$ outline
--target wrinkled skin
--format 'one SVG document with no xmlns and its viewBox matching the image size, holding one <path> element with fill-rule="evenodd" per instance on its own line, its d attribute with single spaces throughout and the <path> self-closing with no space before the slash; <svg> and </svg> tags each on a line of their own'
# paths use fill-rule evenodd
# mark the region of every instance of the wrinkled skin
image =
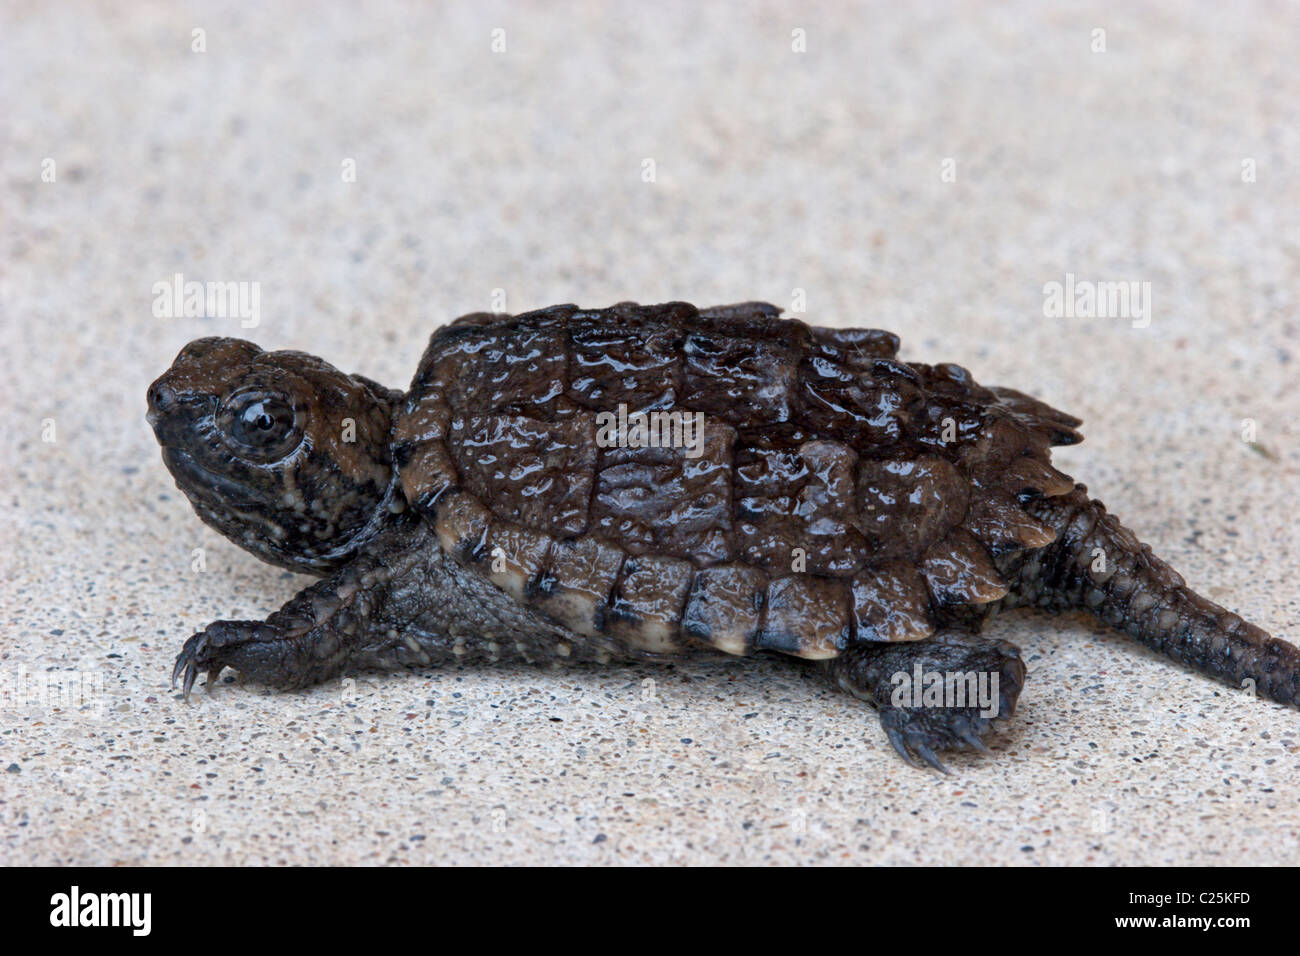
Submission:
<svg viewBox="0 0 1300 956">
<path fill-rule="evenodd" d="M 164 462 L 202 520 L 262 559 L 293 571 L 324 575 L 350 560 L 360 545 L 382 527 L 393 477 L 388 437 L 395 394 L 359 376 L 344 376 L 317 358 L 296 352 L 265 353 L 249 342 L 209 337 L 192 342 L 181 351 L 171 369 L 148 389 L 148 418 L 163 449 Z"/>
<path fill-rule="evenodd" d="M 174 480 L 204 521 L 264 561 L 321 578 L 264 621 L 216 621 L 187 641 L 173 671 L 187 695 L 200 671 L 212 681 L 228 666 L 263 684 L 298 688 L 363 668 L 421 667 L 445 662 L 655 659 L 689 650 L 775 651 L 811 659 L 834 685 L 875 706 L 889 741 L 906 760 L 940 767 L 941 750 L 978 750 L 997 721 L 1013 714 L 1026 674 L 1016 647 L 977 636 L 982 624 L 1001 608 L 1083 609 L 1190 667 L 1290 705 L 1300 693 L 1300 652 L 1194 593 L 1097 502 L 1048 464 L 1047 445 L 1078 442 L 1077 420 L 1011 390 L 983 389 L 957 366 L 909 366 L 895 360 L 896 338 L 874 330 L 829 331 L 778 320 L 775 308 L 758 302 L 703 310 L 676 303 L 587 313 L 565 306 L 516 318 L 474 314 L 437 333 L 406 396 L 299 352 L 265 352 L 248 342 L 212 337 L 190 343 L 148 391 L 149 417 Z M 665 409 L 675 400 L 712 416 L 700 457 L 680 469 L 668 453 L 592 452 L 582 417 L 620 402 Z M 972 674 L 992 683 L 992 701 L 918 705 L 896 694 L 900 673 Z M 605 588 L 587 604 L 570 567 L 595 568 L 607 553 L 618 553 Z M 493 540 L 551 556 L 492 571 Z M 807 574 L 780 576 L 792 548 L 807 556 Z M 751 625 L 734 623 L 751 605 L 735 589 L 758 580 Z M 704 581 L 713 582 L 721 604 L 703 601 Z M 1110 560 L 1100 572 L 1093 559 L 1099 547 Z"/>
</svg>

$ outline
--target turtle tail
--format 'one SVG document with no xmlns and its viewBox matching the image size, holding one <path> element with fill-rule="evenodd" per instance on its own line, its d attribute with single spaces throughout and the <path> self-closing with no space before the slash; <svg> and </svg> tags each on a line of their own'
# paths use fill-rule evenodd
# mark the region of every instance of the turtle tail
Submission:
<svg viewBox="0 0 1300 956">
<path fill-rule="evenodd" d="M 1056 542 L 1040 550 L 1024 553 L 1013 603 L 1035 605 L 1052 611 L 1085 610 L 1145 645 L 1181 663 L 1238 688 L 1248 689 L 1275 702 L 1300 705 L 1300 648 L 1276 638 L 1189 589 L 1181 575 L 1156 556 L 1098 502 L 1089 498 L 1083 484 L 1060 496 L 1036 498 L 1025 505 L 1027 511 L 1057 531 Z"/>
</svg>

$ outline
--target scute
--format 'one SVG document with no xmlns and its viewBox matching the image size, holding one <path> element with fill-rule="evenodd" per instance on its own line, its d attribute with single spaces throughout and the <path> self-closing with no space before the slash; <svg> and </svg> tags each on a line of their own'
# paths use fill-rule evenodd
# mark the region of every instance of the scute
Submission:
<svg viewBox="0 0 1300 956">
<path fill-rule="evenodd" d="M 490 567 L 488 578 L 519 601 L 527 600 L 529 589 L 541 576 L 545 569 L 554 539 L 548 534 L 521 527 L 511 522 L 495 520 L 490 524 L 487 540 L 492 543 L 488 555 Z"/>
<path fill-rule="evenodd" d="M 588 525 L 593 475 L 597 452 L 594 417 L 589 413 L 551 422 L 521 415 L 453 415 L 446 444 L 464 490 L 492 506 L 501 517 L 526 525 L 568 535 L 584 533 Z"/>
<path fill-rule="evenodd" d="M 934 602 L 939 605 L 982 604 L 998 600 L 1007 595 L 1007 587 L 1001 579 L 985 547 L 964 529 L 955 529 L 946 539 L 931 547 L 920 562 L 920 570 L 928 585 Z"/>
<path fill-rule="evenodd" d="M 679 357 L 675 333 L 656 323 L 647 323 L 634 313 L 615 323 L 597 313 L 580 313 L 570 322 L 569 397 L 583 407 L 596 410 L 617 407 L 621 402 L 633 411 L 655 408 L 670 408 L 675 404 L 680 387 Z"/>
<path fill-rule="evenodd" d="M 922 457 L 877 459 L 864 462 L 858 472 L 857 497 L 859 504 L 859 523 L 871 553 L 879 560 L 920 559 L 933 542 L 940 540 L 963 519 L 967 512 L 970 494 L 970 482 L 952 463 L 940 457 L 927 455 Z"/>
<path fill-rule="evenodd" d="M 804 442 L 795 448 L 758 438 L 740 451 L 735 476 L 741 557 L 752 564 L 778 574 L 795 570 L 819 574 L 849 575 L 869 561 L 870 553 L 858 522 L 853 475 L 858 454 L 839 442 L 818 441 Z"/>
<path fill-rule="evenodd" d="M 650 654 L 669 654 L 680 649 L 679 624 L 694 574 L 692 562 L 661 556 L 636 556 L 626 560 L 610 601 L 607 631 L 630 646 Z"/>
<path fill-rule="evenodd" d="M 693 586 L 683 615 L 682 630 L 685 637 L 732 655 L 745 655 L 754 645 L 763 625 L 768 577 L 762 570 L 743 564 L 729 564 L 706 568 L 695 574 Z"/>
<path fill-rule="evenodd" d="M 851 594 L 854 635 L 858 641 L 901 642 L 927 639 L 935 629 L 930 607 L 930 599 L 925 580 L 911 562 L 888 562 L 856 575 L 851 582 Z"/>
<path fill-rule="evenodd" d="M 706 565 L 732 559 L 732 478 L 735 431 L 729 424 L 706 422 L 697 437 L 699 454 L 693 458 L 674 448 L 603 448 L 591 501 L 590 531 L 599 537 L 618 542 L 632 554 L 685 554 Z"/>
<path fill-rule="evenodd" d="M 580 634 L 593 635 L 605 629 L 610 599 L 626 556 L 622 550 L 590 537 L 553 541 L 541 574 L 527 591 L 530 602 Z"/>
<path fill-rule="evenodd" d="M 757 647 L 815 660 L 833 658 L 846 647 L 851 637 L 850 617 L 848 609 L 848 584 L 844 579 L 818 577 L 807 575 L 791 575 L 772 581 L 767 590 L 765 622 L 756 642 Z"/>
<path fill-rule="evenodd" d="M 816 328 L 780 317 L 776 307 L 756 302 L 701 310 L 681 302 L 647 307 L 625 302 L 601 311 L 562 305 L 514 317 L 476 312 L 434 333 L 393 429 L 393 455 L 407 502 L 435 526 L 440 546 L 502 589 L 582 635 L 605 635 L 646 656 L 680 653 L 693 644 L 736 655 L 766 649 L 813 659 L 834 657 L 853 641 L 922 641 L 961 609 L 998 600 L 1007 593 L 993 556 L 1051 543 L 1052 532 L 1023 509 L 1031 497 L 1069 492 L 1074 482 L 1050 465 L 1050 445 L 1077 442 L 1079 420 L 1015 390 L 979 386 L 961 365 L 900 362 L 897 337 L 881 330 Z"/>
<path fill-rule="evenodd" d="M 690 332 L 685 336 L 681 349 L 683 406 L 710 416 L 729 420 L 741 427 L 757 427 L 788 422 L 793 417 L 800 354 L 790 342 L 774 338 L 736 337 L 712 328 Z"/>
<path fill-rule="evenodd" d="M 494 523 L 492 512 L 482 504 L 478 498 L 461 491 L 455 491 L 442 500 L 434 517 L 435 529 L 442 549 L 468 563 L 478 563 L 484 560 L 493 545 L 489 544 L 489 530 Z"/>
</svg>

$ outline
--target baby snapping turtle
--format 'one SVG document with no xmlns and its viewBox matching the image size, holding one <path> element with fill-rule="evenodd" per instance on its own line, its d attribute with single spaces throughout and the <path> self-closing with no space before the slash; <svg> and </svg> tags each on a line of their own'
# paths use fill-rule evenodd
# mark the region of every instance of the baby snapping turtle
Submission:
<svg viewBox="0 0 1300 956">
<path fill-rule="evenodd" d="M 1012 389 L 980 387 L 962 367 L 900 362 L 897 336 L 881 330 L 813 328 L 762 302 L 698 310 L 685 302 L 646 307 L 624 303 L 599 311 L 564 305 L 516 316 L 472 313 L 435 332 L 405 395 L 296 351 L 265 352 L 247 341 L 208 337 L 191 342 L 148 391 L 149 414 L 165 463 L 202 519 L 245 549 L 278 566 L 322 576 L 264 621 L 216 621 L 186 642 L 173 670 L 188 695 L 200 670 L 212 681 L 228 666 L 263 684 L 296 688 L 364 668 L 421 667 L 441 662 L 657 659 L 706 649 L 739 656 L 766 650 L 812 661 L 836 685 L 877 707 L 884 731 L 902 757 L 940 767 L 936 750 L 984 747 L 993 719 L 1012 714 L 1026 674 L 1016 646 L 977 636 L 983 622 L 1000 608 L 1082 609 L 1186 665 L 1290 705 L 1300 692 L 1300 651 L 1200 596 L 1050 461 L 1049 445 L 1078 443 L 1079 420 Z"/>
</svg>

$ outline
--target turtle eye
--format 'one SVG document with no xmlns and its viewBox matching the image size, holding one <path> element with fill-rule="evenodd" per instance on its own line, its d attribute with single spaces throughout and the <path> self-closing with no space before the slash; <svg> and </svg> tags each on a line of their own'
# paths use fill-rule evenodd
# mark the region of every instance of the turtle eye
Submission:
<svg viewBox="0 0 1300 956">
<path fill-rule="evenodd" d="M 297 447 L 302 438 L 302 430 L 298 425 L 298 416 L 293 404 L 280 395 L 259 389 L 240 392 L 228 397 L 222 406 L 220 417 L 221 428 L 229 443 L 241 454 L 263 461 L 280 459 Z"/>
</svg>

